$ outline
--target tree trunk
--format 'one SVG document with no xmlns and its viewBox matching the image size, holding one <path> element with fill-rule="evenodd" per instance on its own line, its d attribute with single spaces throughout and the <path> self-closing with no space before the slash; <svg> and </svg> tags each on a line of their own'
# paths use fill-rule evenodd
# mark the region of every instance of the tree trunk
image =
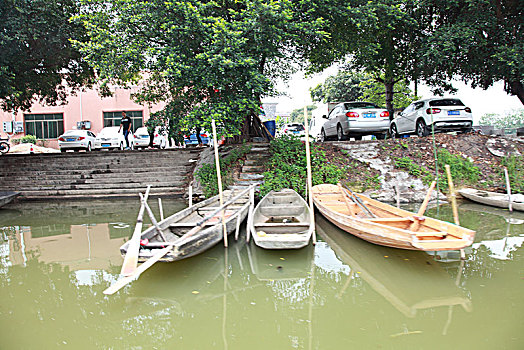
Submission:
<svg viewBox="0 0 524 350">
<path fill-rule="evenodd" d="M 394 92 L 393 93 L 394 85 L 396 83 L 386 80 L 384 83 L 385 87 L 386 107 L 389 113 L 390 120 L 392 120 L 394 116 L 393 96 Z"/>
<path fill-rule="evenodd" d="M 512 94 L 517 96 L 523 105 L 524 105 L 524 86 L 522 82 L 520 81 L 511 81 L 510 83 L 509 81 L 510 91 L 508 91 Z"/>
</svg>

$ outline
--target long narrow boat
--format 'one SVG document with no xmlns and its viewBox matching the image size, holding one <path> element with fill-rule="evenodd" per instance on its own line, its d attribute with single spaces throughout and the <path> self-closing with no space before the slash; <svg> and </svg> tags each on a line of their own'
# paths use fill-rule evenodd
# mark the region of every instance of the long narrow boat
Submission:
<svg viewBox="0 0 524 350">
<path fill-rule="evenodd" d="M 458 191 L 462 196 L 472 201 L 483 204 L 491 206 L 504 208 L 508 208 L 508 195 L 506 194 L 487 191 L 470 188 L 465 188 Z M 524 195 L 520 194 L 511 194 L 512 204 L 512 209 L 520 211 L 524 211 Z"/>
<path fill-rule="evenodd" d="M 273 191 L 269 192 L 258 204 L 253 213 L 253 219 L 250 228 L 255 244 L 261 248 L 270 249 L 298 249 L 304 247 L 308 244 L 314 229 L 311 220 L 311 215 L 309 207 L 303 198 L 296 191 L 289 189 L 285 189 L 279 192 Z"/>
<path fill-rule="evenodd" d="M 335 185 L 324 184 L 315 186 L 312 190 L 314 202 L 321 213 L 330 221 L 341 229 L 369 242 L 380 245 L 404 249 L 428 251 L 453 250 L 459 250 L 472 244 L 476 232 L 453 224 L 413 213 L 372 199 L 360 194 L 355 194 L 357 200 L 363 203 L 355 203 L 342 188 Z M 363 209 L 368 208 L 372 215 Z"/>
<path fill-rule="evenodd" d="M 20 192 L 12 191 L 0 191 L 0 208 L 5 205 L 9 203 L 20 194 Z"/>
<path fill-rule="evenodd" d="M 222 214 L 220 213 L 205 222 L 203 229 L 187 238 L 180 239 L 185 233 L 194 228 L 206 216 L 211 214 L 220 207 L 219 197 L 215 196 L 174 214 L 158 223 L 160 231 L 153 225 L 142 233 L 138 261 L 143 262 L 152 257 L 156 250 L 165 247 L 168 242 L 178 242 L 173 245 L 171 250 L 158 261 L 172 262 L 193 256 L 203 252 L 215 245 L 223 239 L 223 229 Z M 236 230 L 247 215 L 250 203 L 249 198 L 249 192 L 228 206 L 224 214 L 226 229 L 228 234 Z M 224 202 L 234 198 L 240 192 L 224 191 Z M 125 256 L 129 243 L 128 241 L 120 247 L 121 254 Z"/>
</svg>

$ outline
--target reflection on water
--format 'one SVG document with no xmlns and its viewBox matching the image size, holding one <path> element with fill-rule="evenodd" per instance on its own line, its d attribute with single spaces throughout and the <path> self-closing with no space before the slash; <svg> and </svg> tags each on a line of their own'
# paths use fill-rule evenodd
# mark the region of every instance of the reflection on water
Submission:
<svg viewBox="0 0 524 350">
<path fill-rule="evenodd" d="M 456 252 L 440 252 L 436 255 L 375 246 L 348 235 L 317 215 L 318 245 L 295 251 L 267 251 L 241 240 L 224 249 L 221 245 L 196 257 L 170 264 L 157 264 L 123 290 L 109 298 L 101 292 L 117 278 L 122 262 L 118 247 L 131 236 L 139 206 L 138 200 L 113 202 L 95 201 L 86 204 L 82 202 L 20 203 L 8 210 L 0 209 L 0 326 L 5 336 L 0 339 L 0 348 L 54 348 L 62 346 L 78 349 L 108 348 L 257 349 L 328 349 L 341 348 L 438 349 L 445 347 L 457 347 L 481 349 L 519 349 L 524 347 L 524 339 L 521 334 L 524 306 L 522 298 L 524 219 L 521 214 L 461 204 L 461 225 L 477 230 L 476 241 L 463 262 Z M 448 206 L 428 210 L 428 215 L 451 221 L 453 216 Z M 163 200 L 166 215 L 182 208 L 184 203 Z M 156 216 L 160 216 L 155 201 L 149 201 Z"/>
</svg>

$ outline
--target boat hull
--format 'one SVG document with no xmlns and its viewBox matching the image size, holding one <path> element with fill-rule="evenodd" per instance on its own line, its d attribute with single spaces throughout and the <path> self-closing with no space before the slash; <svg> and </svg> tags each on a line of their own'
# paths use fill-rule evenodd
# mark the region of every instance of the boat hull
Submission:
<svg viewBox="0 0 524 350">
<path fill-rule="evenodd" d="M 509 204 L 506 193 L 504 194 L 493 192 L 467 188 L 458 191 L 460 195 L 472 201 L 486 205 L 503 208 L 508 208 Z M 519 197 L 523 195 L 512 195 L 512 197 L 515 197 L 512 201 L 512 209 L 519 211 L 524 211 L 524 202 L 515 202 L 515 198 L 521 198 Z"/>
<path fill-rule="evenodd" d="M 300 195 L 291 189 L 285 189 L 281 191 L 272 191 L 265 196 L 259 203 L 255 209 L 253 215 L 253 219 L 249 226 L 250 231 L 256 246 L 266 249 L 274 249 L 278 250 L 287 249 L 299 249 L 308 245 L 312 235 L 313 229 L 311 219 L 311 214 L 308 205 Z"/>
<path fill-rule="evenodd" d="M 10 191 L 0 191 L 0 208 L 14 200 L 19 194 L 20 196 L 20 192 Z"/>
<path fill-rule="evenodd" d="M 349 214 L 350 210 L 344 211 L 346 204 L 338 187 L 333 185 L 318 185 L 313 187 L 313 197 L 315 205 L 322 215 L 339 228 L 357 237 L 374 244 L 395 248 L 426 251 L 457 250 L 467 247 L 473 243 L 475 232 L 446 222 L 426 217 L 419 217 L 415 214 L 371 199 L 362 195 L 356 195 L 379 217 L 376 219 L 365 217 L 363 211 L 357 217 Z M 417 220 L 424 223 L 420 231 L 414 231 L 409 228 Z M 329 194 L 329 203 L 322 199 L 323 194 Z"/>
</svg>

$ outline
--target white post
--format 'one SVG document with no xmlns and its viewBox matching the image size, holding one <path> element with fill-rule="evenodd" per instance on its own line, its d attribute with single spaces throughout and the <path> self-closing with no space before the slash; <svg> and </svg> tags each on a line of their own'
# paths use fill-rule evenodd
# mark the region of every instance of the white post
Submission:
<svg viewBox="0 0 524 350">
<path fill-rule="evenodd" d="M 189 208 L 191 208 L 193 204 L 192 201 L 193 203 L 193 198 L 192 198 L 193 196 L 192 185 L 189 186 L 189 191 L 188 195 L 189 199 Z"/>
<path fill-rule="evenodd" d="M 507 168 L 504 168 L 504 172 L 505 176 L 507 190 L 508 200 L 508 208 L 511 213 L 512 211 L 512 206 L 511 191 L 510 182 L 508 173 Z"/>
<path fill-rule="evenodd" d="M 316 244 L 316 233 L 315 226 L 314 209 L 312 189 L 312 175 L 310 153 L 309 132 L 309 128 L 307 114 L 307 104 L 304 108 L 305 130 L 305 134 L 306 140 L 305 145 L 306 149 L 307 171 L 307 183 L 309 202 L 310 212 L 311 224 L 313 228 L 312 240 L 314 245 Z"/>
</svg>

